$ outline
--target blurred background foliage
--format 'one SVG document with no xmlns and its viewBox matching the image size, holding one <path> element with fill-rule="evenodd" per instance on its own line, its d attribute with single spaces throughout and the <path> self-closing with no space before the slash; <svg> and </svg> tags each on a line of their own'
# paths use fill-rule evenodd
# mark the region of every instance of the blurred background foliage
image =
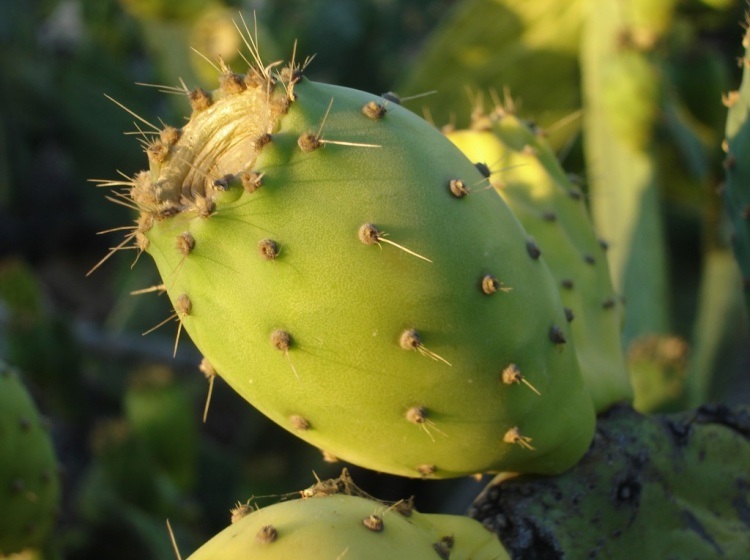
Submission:
<svg viewBox="0 0 750 560">
<path fill-rule="evenodd" d="M 266 62 L 315 54 L 309 77 L 378 93 L 393 90 L 412 99 L 406 106 L 439 125 L 467 126 L 473 110 L 511 94 L 521 115 L 543 126 L 566 166 L 588 188 L 582 112 L 586 95 L 581 74 L 585 0 L 226 0 L 5 0 L 0 3 L 0 357 L 24 370 L 43 411 L 51 418 L 65 486 L 59 526 L 44 556 L 51 558 L 173 558 L 165 521 L 168 517 L 184 556 L 229 522 L 228 509 L 237 501 L 296 490 L 312 484 L 313 476 L 334 477 L 341 469 L 264 418 L 216 381 L 206 424 L 201 421 L 209 383 L 197 368 L 201 358 L 184 335 L 173 358 L 175 322 L 141 336 L 172 313 L 164 297 L 130 294 L 158 283 L 154 268 L 120 251 L 88 277 L 86 273 L 122 239 L 122 232 L 108 230 L 133 223 L 132 211 L 111 202 L 90 180 L 130 175 L 147 165 L 135 133 L 145 125 L 106 98 L 106 94 L 151 121 L 179 125 L 188 108 L 185 98 L 163 90 L 180 86 L 214 88 L 216 55 L 239 72 L 244 69 L 235 23 L 243 20 L 257 35 Z M 643 410 L 678 409 L 702 397 L 746 399 L 740 375 L 750 360 L 745 316 L 740 311 L 736 271 L 726 252 L 727 232 L 714 196 L 721 183 L 721 143 L 725 113 L 720 94 L 738 85 L 742 9 L 740 0 L 684 0 L 676 3 L 644 72 L 657 72 L 669 103 L 659 106 L 658 154 L 661 181 L 657 188 L 660 241 L 661 299 L 633 303 L 659 318 L 657 328 L 634 326 L 627 343 Z M 411 481 L 353 469 L 358 484 L 379 498 L 394 499 L 414 494 L 423 511 L 463 512 L 482 486 L 481 481 Z"/>
</svg>

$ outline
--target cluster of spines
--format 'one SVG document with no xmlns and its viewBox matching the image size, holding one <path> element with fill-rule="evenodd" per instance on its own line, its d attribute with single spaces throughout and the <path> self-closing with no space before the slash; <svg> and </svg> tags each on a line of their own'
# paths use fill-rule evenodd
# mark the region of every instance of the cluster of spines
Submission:
<svg viewBox="0 0 750 560">
<path fill-rule="evenodd" d="M 112 249 L 90 272 L 94 270 L 118 250 L 134 247 L 139 254 L 148 249 L 149 243 L 146 235 L 156 221 L 168 218 L 182 212 L 193 212 L 206 219 L 215 211 L 215 197 L 239 185 L 248 193 L 254 192 L 263 185 L 263 174 L 251 169 L 244 169 L 233 175 L 210 177 L 209 173 L 196 167 L 185 157 L 178 153 L 178 144 L 184 130 L 168 125 L 160 128 L 111 98 L 114 102 L 151 130 L 145 131 L 138 127 L 149 163 L 149 170 L 136 173 L 132 178 L 125 176 L 117 180 L 93 180 L 101 186 L 123 188 L 108 199 L 140 212 L 135 225 L 124 229 L 132 230 L 122 243 Z M 183 84 L 181 88 L 161 86 L 165 91 L 186 95 L 192 110 L 191 119 L 209 109 L 221 98 L 241 94 L 249 90 L 262 93 L 265 97 L 267 127 L 272 125 L 272 112 L 285 113 L 296 98 L 293 86 L 301 80 L 302 72 L 309 61 L 299 64 L 293 61 L 275 75 L 274 70 L 278 63 L 267 66 L 261 64 L 257 49 L 257 42 L 253 40 L 246 25 L 247 36 L 242 35 L 255 61 L 245 75 L 235 73 L 221 61 L 219 71 L 219 90 L 211 93 L 201 88 L 190 90 Z M 197 173 L 205 175 L 205 187 L 196 191 L 193 185 L 174 185 L 172 180 L 159 177 L 160 168 L 172 158 L 179 158 Z M 253 140 L 257 151 L 272 141 L 272 130 L 264 130 Z M 284 87 L 285 95 L 274 95 L 279 86 Z"/>
</svg>

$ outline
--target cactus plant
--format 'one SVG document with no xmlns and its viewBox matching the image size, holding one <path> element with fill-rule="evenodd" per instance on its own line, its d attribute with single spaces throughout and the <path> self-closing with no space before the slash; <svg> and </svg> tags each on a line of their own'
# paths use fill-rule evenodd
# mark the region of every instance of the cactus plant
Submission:
<svg viewBox="0 0 750 560">
<path fill-rule="evenodd" d="M 0 464 L 0 556 L 18 552 L 26 548 L 41 546 L 49 535 L 55 522 L 60 494 L 57 460 L 48 429 L 28 391 L 15 370 L 0 361 Z"/>
<path fill-rule="evenodd" d="M 512 103 L 504 107 L 499 105 L 488 115 L 476 113 L 472 129 L 448 130 L 445 134 L 473 161 L 488 164 L 491 174 L 488 181 L 501 195 L 538 245 L 557 283 L 563 303 L 566 307 L 580 367 L 597 411 L 602 411 L 617 402 L 632 399 L 632 394 L 621 346 L 622 303 L 612 287 L 606 255 L 606 243 L 596 237 L 580 190 L 565 173 L 541 133 L 534 130 L 513 113 Z"/>
<path fill-rule="evenodd" d="M 726 184 L 724 191 L 724 201 L 734 229 L 733 240 L 733 247 L 741 268 L 747 305 L 750 309 L 750 299 L 747 295 L 750 288 L 750 193 L 748 189 L 748 161 L 740 155 L 747 151 L 750 138 L 750 126 L 748 122 L 748 113 L 750 109 L 750 74 L 747 70 L 747 62 L 750 58 L 750 37 L 746 34 L 743 40 L 744 54 L 744 68 L 742 82 L 740 88 L 726 96 L 725 103 L 728 107 L 725 148 L 728 153 L 725 160 Z"/>
<path fill-rule="evenodd" d="M 750 408 L 709 405 L 678 414 L 643 416 L 625 405 L 618 405 L 599 418 L 596 440 L 588 453 L 576 467 L 560 477 L 506 477 L 491 484 L 472 506 L 471 515 L 495 531 L 514 558 L 605 558 L 614 560 L 635 558 L 744 558 L 750 548 L 750 532 L 747 525 L 750 479 L 746 466 L 750 460 Z"/>
<path fill-rule="evenodd" d="M 191 555 L 188 560 L 235 559 L 245 558 L 270 559 L 328 560 L 339 558 L 411 560 L 504 560 L 510 558 L 496 537 L 476 521 L 464 516 L 418 513 L 409 499 L 388 504 L 371 498 L 354 486 L 345 470 L 339 479 L 321 481 L 302 492 L 300 497 L 257 509 L 250 504 L 240 504 L 232 510 L 232 524 L 210 540 Z"/>
<path fill-rule="evenodd" d="M 182 129 L 154 127 L 158 135 L 147 147 L 150 169 L 125 182 L 127 196 L 141 213 L 127 240 L 154 258 L 174 308 L 179 334 L 183 326 L 217 372 L 241 395 L 284 428 L 341 459 L 387 472 L 414 477 L 451 477 L 486 471 L 511 470 L 558 473 L 573 465 L 588 446 L 593 428 L 593 408 L 581 380 L 560 295 L 538 249 L 496 192 L 462 197 L 451 190 L 456 184 L 477 185 L 485 180 L 479 169 L 433 127 L 391 99 L 307 80 L 301 75 L 305 65 L 293 62 L 275 74 L 253 49 L 255 64 L 244 76 L 224 67 L 217 92 L 188 91 L 194 113 Z"/>
<path fill-rule="evenodd" d="M 469 114 L 461 110 L 468 103 L 467 90 L 475 95 L 481 92 L 506 88 L 515 94 L 522 92 L 524 112 L 534 116 L 537 123 L 545 129 L 556 127 L 550 141 L 556 149 L 562 146 L 580 129 L 580 121 L 575 116 L 580 107 L 580 93 L 576 83 L 579 72 L 578 52 L 583 16 L 586 10 L 586 0 L 569 0 L 565 2 L 554 0 L 465 0 L 456 3 L 431 33 L 424 47 L 418 52 L 415 63 L 403 68 L 397 89 L 405 95 L 414 95 L 436 89 L 440 93 L 424 100 L 431 116 L 438 123 L 450 122 L 461 128 L 469 126 Z M 539 87 L 539 83 L 555 83 L 555 88 Z"/>
<path fill-rule="evenodd" d="M 656 131 L 665 85 L 654 59 L 655 46 L 669 25 L 675 2 L 671 0 L 667 2 L 629 2 L 624 9 L 615 1 L 590 1 L 581 50 L 583 75 L 585 146 L 594 221 L 603 236 L 611 242 L 610 263 L 615 288 L 627 299 L 630 312 L 623 331 L 626 344 L 643 335 L 669 332 L 667 275 L 663 217 L 660 210 L 659 173 L 656 157 Z"/>
</svg>

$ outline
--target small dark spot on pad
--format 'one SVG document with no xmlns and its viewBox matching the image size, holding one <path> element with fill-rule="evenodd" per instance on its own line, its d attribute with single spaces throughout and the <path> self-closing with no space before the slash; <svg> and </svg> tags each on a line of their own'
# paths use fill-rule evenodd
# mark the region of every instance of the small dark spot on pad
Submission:
<svg viewBox="0 0 750 560">
<path fill-rule="evenodd" d="M 491 171 L 489 167 L 486 163 L 481 162 L 477 162 L 476 161 L 475 166 L 480 173 L 481 173 L 483 177 L 488 178 L 490 177 L 491 173 Z"/>
<path fill-rule="evenodd" d="M 624 504 L 629 504 L 637 507 L 642 487 L 639 481 L 634 478 L 629 478 L 619 483 L 616 489 L 615 496 L 617 503 Z"/>
<path fill-rule="evenodd" d="M 537 260 L 541 255 L 541 251 L 537 244 L 532 240 L 527 240 L 526 244 L 526 248 L 529 255 L 532 259 Z"/>
</svg>

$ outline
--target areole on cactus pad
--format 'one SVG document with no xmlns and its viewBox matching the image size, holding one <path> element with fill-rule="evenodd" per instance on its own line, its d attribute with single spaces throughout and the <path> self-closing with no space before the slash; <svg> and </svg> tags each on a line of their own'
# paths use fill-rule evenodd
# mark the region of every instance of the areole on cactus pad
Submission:
<svg viewBox="0 0 750 560">
<path fill-rule="evenodd" d="M 193 113 L 182 130 L 166 127 L 148 147 L 150 170 L 137 174 L 126 187 L 141 213 L 131 239 L 154 258 L 179 321 L 216 372 L 236 391 L 275 422 L 326 452 L 361 466 L 405 476 L 439 478 L 502 470 L 555 474 L 568 468 L 586 451 L 593 433 L 594 411 L 579 372 L 564 309 L 552 275 L 516 218 L 492 189 L 461 194 L 487 181 L 480 171 L 436 129 L 389 98 L 307 80 L 293 62 L 278 72 L 258 64 L 242 76 L 224 67 L 217 92 L 190 91 Z"/>
</svg>

